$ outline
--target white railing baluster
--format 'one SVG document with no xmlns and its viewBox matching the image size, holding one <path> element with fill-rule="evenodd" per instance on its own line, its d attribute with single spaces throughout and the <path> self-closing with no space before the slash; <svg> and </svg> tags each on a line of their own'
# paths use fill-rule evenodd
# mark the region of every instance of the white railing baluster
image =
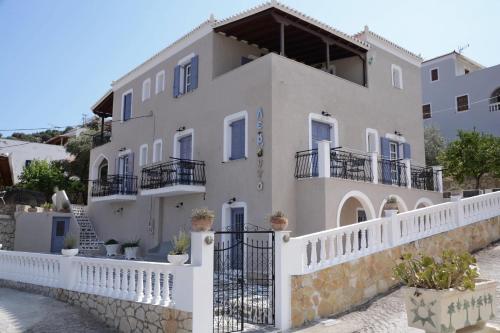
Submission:
<svg viewBox="0 0 500 333">
<path fill-rule="evenodd" d="M 142 302 L 144 298 L 144 271 L 142 268 L 138 268 L 137 290 L 136 299 L 138 302 Z"/>
</svg>

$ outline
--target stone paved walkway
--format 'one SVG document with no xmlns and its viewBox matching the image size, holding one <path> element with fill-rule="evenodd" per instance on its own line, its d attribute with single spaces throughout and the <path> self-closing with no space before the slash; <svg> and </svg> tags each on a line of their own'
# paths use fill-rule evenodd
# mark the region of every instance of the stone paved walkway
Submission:
<svg viewBox="0 0 500 333">
<path fill-rule="evenodd" d="M 19 333 L 23 332 L 38 333 L 109 333 L 114 331 L 107 328 L 88 313 L 78 308 L 50 298 L 36 294 L 32 294 L 6 288 L 0 288 L 0 333 Z"/>
<path fill-rule="evenodd" d="M 367 333 L 422 333 L 425 331 L 408 327 L 406 314 L 401 290 L 397 290 L 389 294 L 379 298 L 359 308 L 355 311 L 330 319 L 326 319 L 309 327 L 293 331 L 299 333 Z M 482 277 L 500 281 L 500 242 L 493 245 L 475 254 L 478 261 L 480 272 Z M 497 313 L 500 314 L 500 284 L 497 287 Z M 496 326 L 500 327 L 500 315 L 492 323 Z"/>
</svg>

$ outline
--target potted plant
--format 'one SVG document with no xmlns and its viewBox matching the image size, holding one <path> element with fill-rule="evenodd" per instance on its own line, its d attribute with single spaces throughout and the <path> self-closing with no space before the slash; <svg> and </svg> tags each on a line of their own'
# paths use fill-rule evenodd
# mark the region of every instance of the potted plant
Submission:
<svg viewBox="0 0 500 333">
<path fill-rule="evenodd" d="M 77 238 L 71 235 L 67 235 L 64 239 L 63 248 L 61 251 L 62 255 L 67 256 L 75 256 L 78 254 L 79 250 L 77 246 L 78 243 Z"/>
<path fill-rule="evenodd" d="M 281 211 L 277 211 L 270 216 L 270 220 L 271 226 L 274 231 L 281 231 L 285 230 L 288 225 L 288 220 L 285 214 Z"/>
<path fill-rule="evenodd" d="M 108 256 L 117 256 L 120 249 L 120 244 L 114 239 L 109 239 L 104 243 L 106 250 L 107 257 Z"/>
<path fill-rule="evenodd" d="M 123 244 L 122 245 L 123 251 L 124 249 L 126 259 L 130 260 L 135 259 L 137 259 L 137 254 L 139 247 L 140 240 L 138 238 L 137 240 L 133 240 L 125 243 Z"/>
<path fill-rule="evenodd" d="M 394 210 L 398 211 L 399 207 L 398 208 L 397 198 L 393 196 L 389 196 L 386 201 L 386 202 L 384 206 L 384 210 Z"/>
<path fill-rule="evenodd" d="M 37 202 L 33 201 L 30 203 L 30 207 L 28 208 L 28 212 L 37 212 L 37 208 L 36 203 Z"/>
<path fill-rule="evenodd" d="M 62 207 L 61 212 L 69 213 L 71 212 L 70 207 L 70 205 L 68 201 L 64 201 L 61 206 Z"/>
<path fill-rule="evenodd" d="M 173 236 L 173 242 L 174 246 L 173 250 L 169 253 L 167 258 L 169 262 L 175 265 L 181 265 L 185 263 L 189 259 L 189 255 L 187 252 L 190 246 L 190 238 L 187 233 L 181 230 L 178 236 Z"/>
<path fill-rule="evenodd" d="M 436 259 L 432 257 L 423 255 L 414 256 L 405 253 L 402 257 L 402 262 L 396 265 L 393 271 L 395 278 L 399 279 L 404 285 L 405 303 L 409 326 L 422 329 L 430 333 L 454 332 L 459 329 L 476 324 L 481 324 L 495 316 L 495 299 L 496 281 L 478 279 L 479 274 L 475 258 L 466 252 L 459 254 L 449 251 L 444 251 L 441 257 Z"/>
<path fill-rule="evenodd" d="M 51 203 L 45 202 L 42 206 L 44 212 L 48 212 L 52 211 L 52 209 L 53 205 Z"/>
<path fill-rule="evenodd" d="M 214 212 L 206 208 L 199 208 L 192 211 L 191 219 L 192 223 L 192 231 L 198 232 L 209 231 L 212 227 L 215 216 Z"/>
</svg>

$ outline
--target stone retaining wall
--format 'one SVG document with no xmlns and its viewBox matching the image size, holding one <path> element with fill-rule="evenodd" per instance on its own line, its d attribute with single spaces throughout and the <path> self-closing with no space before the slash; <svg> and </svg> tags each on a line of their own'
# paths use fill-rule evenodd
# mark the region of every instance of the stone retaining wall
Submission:
<svg viewBox="0 0 500 333">
<path fill-rule="evenodd" d="M 432 255 L 439 255 L 445 249 L 476 251 L 499 239 L 500 239 L 500 216 L 489 220 L 476 223 L 380 252 L 349 262 L 335 266 L 310 274 L 292 277 L 292 327 L 299 327 L 311 321 L 343 312 L 368 301 L 378 294 L 386 292 L 398 283 L 392 277 L 392 269 L 402 253 L 424 253 Z"/>
<path fill-rule="evenodd" d="M 0 279 L 0 287 L 6 287 L 23 291 L 45 295 L 81 308 L 93 315 L 108 326 L 116 329 L 122 332 L 133 332 L 156 333 L 162 332 L 171 333 L 187 333 L 192 332 L 192 313 L 159 306 L 115 299 L 113 298 L 66 290 L 64 289 L 39 286 L 30 284 Z"/>
<path fill-rule="evenodd" d="M 0 244 L 2 244 L 2 250 L 14 250 L 15 226 L 15 220 L 12 216 L 0 214 Z"/>
</svg>

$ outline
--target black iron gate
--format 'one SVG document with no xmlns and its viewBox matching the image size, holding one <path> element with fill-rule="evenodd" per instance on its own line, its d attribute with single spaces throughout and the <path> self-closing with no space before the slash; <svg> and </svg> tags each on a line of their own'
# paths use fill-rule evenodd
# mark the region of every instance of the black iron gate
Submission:
<svg viewBox="0 0 500 333">
<path fill-rule="evenodd" d="M 213 310 L 214 332 L 220 333 L 244 331 L 245 324 L 264 325 L 274 325 L 275 317 L 274 298 L 275 300 L 274 265 L 274 250 L 275 238 L 273 231 L 263 230 L 254 226 L 241 225 L 235 230 L 215 232 L 214 257 L 214 281 Z"/>
</svg>

